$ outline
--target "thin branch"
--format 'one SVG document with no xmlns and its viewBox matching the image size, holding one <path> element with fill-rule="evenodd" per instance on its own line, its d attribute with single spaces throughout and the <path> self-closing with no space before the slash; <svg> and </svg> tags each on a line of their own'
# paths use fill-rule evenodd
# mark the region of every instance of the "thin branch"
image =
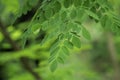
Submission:
<svg viewBox="0 0 120 80">
<path fill-rule="evenodd" d="M 112 63 L 114 68 L 115 73 L 114 77 L 116 78 L 113 80 L 120 80 L 120 75 L 119 64 L 117 56 L 117 53 L 115 47 L 112 33 L 108 32 L 107 34 L 108 42 L 107 40 L 108 44 L 108 48 L 111 58 Z"/>
<path fill-rule="evenodd" d="M 17 51 L 22 50 L 20 48 L 14 40 L 13 41 L 9 34 L 6 28 L 3 24 L 1 20 L 0 21 L 0 29 L 5 38 L 13 48 L 16 52 Z M 21 63 L 22 63 L 24 68 L 34 76 L 36 80 L 41 80 L 41 78 L 38 73 L 35 72 L 32 68 L 32 66 L 31 68 L 28 61 L 30 61 L 25 57 L 21 57 L 23 58 L 20 58 Z"/>
<path fill-rule="evenodd" d="M 13 48 L 15 51 L 19 50 L 19 48 L 16 44 L 11 38 L 9 34 L 6 29 L 6 28 L 2 23 L 0 20 L 0 27 L 1 31 L 5 38 Z"/>
</svg>

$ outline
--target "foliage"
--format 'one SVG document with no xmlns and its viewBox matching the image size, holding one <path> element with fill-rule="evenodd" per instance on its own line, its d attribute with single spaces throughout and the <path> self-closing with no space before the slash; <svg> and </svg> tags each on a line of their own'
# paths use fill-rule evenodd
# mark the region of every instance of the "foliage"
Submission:
<svg viewBox="0 0 120 80">
<path fill-rule="evenodd" d="M 11 53 L 14 53 L 10 56 L 8 56 L 8 54 L 3 55 L 2 53 L 0 60 L 1 64 L 3 64 L 14 59 L 20 60 L 18 59 L 23 56 L 27 56 L 28 58 L 32 58 L 33 60 L 37 59 L 41 59 L 41 57 L 44 57 L 47 61 L 47 58 L 50 66 L 50 70 L 53 72 L 55 71 L 59 64 L 59 63 L 64 64 L 65 64 L 67 57 L 70 55 L 71 51 L 77 48 L 81 48 L 81 40 L 83 36 L 86 40 L 91 40 L 91 35 L 89 30 L 85 27 L 84 23 L 88 21 L 89 20 L 95 21 L 96 23 L 100 23 L 102 27 L 103 27 L 105 31 L 111 31 L 117 34 L 120 34 L 120 16 L 116 14 L 112 5 L 110 1 L 106 0 L 12 0 L 14 1 L 6 0 L 0 0 L 0 18 L 5 25 L 12 25 L 7 27 L 7 30 L 12 33 L 12 31 L 16 30 L 17 31 L 18 29 L 17 40 L 15 41 L 20 40 L 21 43 L 19 43 L 21 46 L 22 51 L 18 51 L 17 54 L 13 52 Z M 16 28 L 15 26 L 17 25 L 14 25 L 21 16 L 28 14 L 29 10 L 30 11 L 35 9 L 35 13 L 32 17 L 31 21 L 27 21 L 19 24 L 18 23 Z M 35 39 L 37 38 L 44 33 L 45 31 L 45 35 L 43 39 L 37 40 Z M 34 49 L 29 46 L 33 46 L 33 44 L 38 44 L 40 45 L 34 47 Z M 5 38 L 0 36 L 1 40 L 0 38 L 1 44 L 3 39 Z M 10 45 L 6 43 L 5 46 L 10 47 Z M 30 42 L 28 46 L 27 44 L 28 39 Z M 50 56 L 48 56 L 48 51 L 49 49 Z M 37 54 L 32 54 L 34 53 L 35 50 Z M 24 27 L 20 26 L 24 24 Z M 5 48 L 2 44 L 3 47 L 0 47 L 1 48 Z M 7 56 L 5 60 L 4 56 Z M 31 51 L 29 54 L 29 50 Z M 25 48 L 28 47 L 28 49 Z"/>
<path fill-rule="evenodd" d="M 43 2 L 38 10 L 34 16 L 26 32 L 25 33 L 25 39 L 30 36 L 28 35 L 32 33 L 37 29 L 41 29 L 45 31 L 48 30 L 48 33 L 42 41 L 41 44 L 44 45 L 44 43 L 50 40 L 55 40 L 53 44 L 50 49 L 50 54 L 49 63 L 51 63 L 51 70 L 54 71 L 54 70 L 57 66 L 57 63 L 60 62 L 64 63 L 65 58 L 69 52 L 70 51 L 68 50 L 73 48 L 73 46 L 80 48 L 81 43 L 80 41 L 80 37 L 81 35 L 85 37 L 86 39 L 90 39 L 90 35 L 89 33 L 83 25 L 82 23 L 89 17 L 98 22 L 100 22 L 103 27 L 105 27 L 105 29 L 114 31 L 119 33 L 119 25 L 120 27 L 119 18 L 111 11 L 113 10 L 111 4 L 106 0 L 86 0 L 62 0 L 60 1 L 56 0 L 53 0 L 49 1 L 43 1 Z M 35 25 L 39 25 L 40 27 L 35 26 Z"/>
</svg>

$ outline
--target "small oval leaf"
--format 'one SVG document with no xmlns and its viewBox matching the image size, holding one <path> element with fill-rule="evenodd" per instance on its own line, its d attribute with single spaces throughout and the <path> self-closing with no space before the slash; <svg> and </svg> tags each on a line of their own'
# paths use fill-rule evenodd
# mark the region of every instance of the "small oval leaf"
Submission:
<svg viewBox="0 0 120 80">
<path fill-rule="evenodd" d="M 70 41 L 66 40 L 65 39 L 64 44 L 65 46 L 71 49 L 73 48 L 73 45 Z"/>
<path fill-rule="evenodd" d="M 91 38 L 90 33 L 85 29 L 87 28 L 82 27 L 82 34 L 86 39 L 90 40 Z"/>
<path fill-rule="evenodd" d="M 73 35 L 72 42 L 75 47 L 80 48 L 81 46 L 81 42 L 79 38 L 80 37 L 77 37 Z"/>
<path fill-rule="evenodd" d="M 69 50 L 64 46 L 61 47 L 61 48 L 63 52 L 67 55 L 69 55 Z"/>
<path fill-rule="evenodd" d="M 55 60 L 51 63 L 50 68 L 51 72 L 54 72 L 56 69 L 58 64 L 56 60 Z"/>
</svg>

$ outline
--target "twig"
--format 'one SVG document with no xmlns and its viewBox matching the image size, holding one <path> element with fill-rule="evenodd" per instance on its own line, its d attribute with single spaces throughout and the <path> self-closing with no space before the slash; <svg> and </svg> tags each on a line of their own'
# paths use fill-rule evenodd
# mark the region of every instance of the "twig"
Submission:
<svg viewBox="0 0 120 80">
<path fill-rule="evenodd" d="M 16 51 L 22 50 L 20 48 L 14 40 L 12 40 L 12 39 L 7 31 L 6 27 L 4 26 L 1 20 L 0 21 L 0 29 L 5 38 L 13 48 L 15 52 Z M 32 68 L 32 66 L 31 68 L 28 61 L 30 61 L 25 57 L 21 57 L 23 58 L 20 58 L 21 63 L 22 63 L 24 68 L 34 76 L 36 80 L 41 80 L 41 78 L 38 73 L 35 72 Z"/>
<path fill-rule="evenodd" d="M 115 73 L 114 77 L 116 78 L 113 80 L 120 80 L 120 76 L 119 63 L 117 57 L 117 51 L 116 53 L 114 42 L 112 33 L 108 32 L 107 34 L 108 42 L 108 48 L 111 58 L 112 63 L 114 68 Z"/>
</svg>

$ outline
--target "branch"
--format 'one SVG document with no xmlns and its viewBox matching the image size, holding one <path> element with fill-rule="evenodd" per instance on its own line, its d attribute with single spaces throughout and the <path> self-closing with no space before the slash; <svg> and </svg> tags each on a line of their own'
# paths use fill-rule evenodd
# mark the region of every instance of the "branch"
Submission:
<svg viewBox="0 0 120 80">
<path fill-rule="evenodd" d="M 7 31 L 6 27 L 4 26 L 1 20 L 0 21 L 0 29 L 5 38 L 13 48 L 15 52 L 16 51 L 22 50 L 20 48 L 14 40 L 12 40 L 8 32 Z M 22 63 L 24 68 L 34 76 L 36 80 L 41 80 L 41 78 L 38 73 L 35 72 L 32 68 L 32 66 L 31 68 L 28 61 L 30 61 L 25 57 L 21 57 L 23 58 L 20 58 L 21 63 Z"/>
<path fill-rule="evenodd" d="M 6 28 L 2 23 L 0 20 L 0 27 L 1 31 L 5 38 L 13 48 L 15 51 L 19 50 L 19 48 L 16 44 L 11 38 L 9 34 L 6 29 Z"/>
<path fill-rule="evenodd" d="M 113 80 L 119 80 L 120 79 L 120 75 L 119 64 L 117 57 L 117 54 L 114 43 L 113 36 L 109 31 L 107 34 L 108 41 L 106 42 L 108 42 L 108 46 L 109 54 L 110 54 L 112 63 L 114 68 L 115 73 L 114 77 L 116 78 Z"/>
</svg>

